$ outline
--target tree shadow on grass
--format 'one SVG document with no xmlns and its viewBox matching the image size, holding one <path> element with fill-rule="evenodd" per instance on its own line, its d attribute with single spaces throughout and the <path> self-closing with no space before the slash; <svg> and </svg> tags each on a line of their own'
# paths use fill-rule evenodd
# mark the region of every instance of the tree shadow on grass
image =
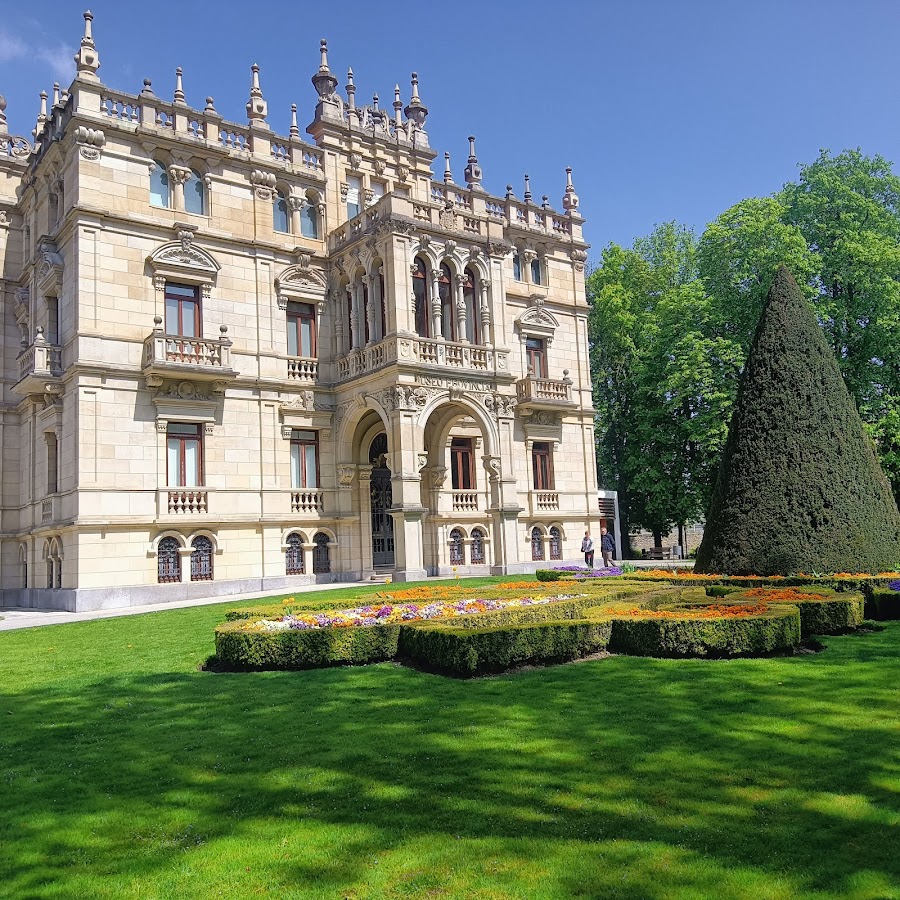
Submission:
<svg viewBox="0 0 900 900">
<path fill-rule="evenodd" d="M 718 662 L 617 658 L 464 683 L 391 665 L 292 673 L 122 675 L 81 684 L 75 693 L 64 683 L 2 696 L 0 713 L 1 873 L 13 896 L 175 896 L 252 895 L 264 886 L 276 896 L 697 897 L 892 897 L 899 868 L 889 833 L 898 825 L 897 697 L 894 671 L 900 627 L 868 639 L 829 638 L 827 653 L 789 659 Z"/>
</svg>

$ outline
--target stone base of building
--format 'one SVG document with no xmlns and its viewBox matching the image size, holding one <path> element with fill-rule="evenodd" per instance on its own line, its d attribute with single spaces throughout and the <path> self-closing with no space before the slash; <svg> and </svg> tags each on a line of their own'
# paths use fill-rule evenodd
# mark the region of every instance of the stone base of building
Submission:
<svg viewBox="0 0 900 900">
<path fill-rule="evenodd" d="M 0 604 L 4 607 L 78 612 L 144 606 L 152 604 L 184 602 L 194 600 L 221 599 L 225 602 L 229 597 L 270 591 L 274 594 L 287 593 L 300 586 L 358 580 L 358 574 L 342 573 L 336 574 L 287 576 L 138 586 L 130 586 L 90 589 L 7 589 L 0 592 Z"/>
</svg>

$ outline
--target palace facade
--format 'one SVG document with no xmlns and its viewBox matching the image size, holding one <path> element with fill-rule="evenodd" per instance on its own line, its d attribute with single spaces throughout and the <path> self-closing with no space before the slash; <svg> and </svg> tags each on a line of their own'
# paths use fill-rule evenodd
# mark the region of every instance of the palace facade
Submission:
<svg viewBox="0 0 900 900">
<path fill-rule="evenodd" d="M 462 183 L 455 182 L 447 153 L 441 180 L 436 181 L 416 75 L 407 104 L 396 87 L 390 108 L 356 104 L 352 71 L 341 94 L 323 42 L 313 85 L 318 99 L 303 139 L 294 105 L 286 136 L 271 130 L 258 67 L 253 65 L 245 125 L 224 121 L 210 96 L 201 110 L 187 105 L 180 68 L 171 101 L 159 97 L 148 80 L 137 95 L 113 90 L 102 83 L 89 12 L 70 89 L 43 93 L 33 139 L 11 135 L 0 97 L 0 289 L 3 303 L 2 510 L 0 565 L 3 605 L 87 609 L 282 589 L 302 583 L 390 576 L 399 581 L 441 574 L 514 573 L 577 559 L 585 529 L 598 536 L 602 517 L 617 536 L 615 495 L 597 491 L 584 281 L 587 248 L 569 169 L 560 213 L 530 193 L 493 196 L 484 191 L 473 137 Z"/>
</svg>

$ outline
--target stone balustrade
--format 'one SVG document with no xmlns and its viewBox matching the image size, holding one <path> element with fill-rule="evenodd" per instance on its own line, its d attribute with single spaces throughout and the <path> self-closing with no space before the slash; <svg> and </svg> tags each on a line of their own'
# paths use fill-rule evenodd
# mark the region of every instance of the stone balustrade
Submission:
<svg viewBox="0 0 900 900">
<path fill-rule="evenodd" d="M 100 117 L 129 126 L 137 126 L 166 132 L 174 136 L 196 141 L 200 145 L 215 147 L 240 155 L 260 156 L 273 163 L 298 167 L 308 174 L 324 178 L 322 153 L 319 149 L 295 136 L 287 137 L 226 121 L 217 112 L 210 101 L 204 110 L 196 110 L 182 103 L 167 102 L 146 90 L 139 95 L 133 95 L 103 87 L 98 100 Z"/>
<path fill-rule="evenodd" d="M 300 357 L 287 357 L 287 378 L 306 383 L 315 383 L 318 379 L 319 364 L 317 359 Z"/>
<path fill-rule="evenodd" d="M 161 515 L 199 515 L 206 514 L 209 510 L 208 505 L 209 491 L 201 488 L 182 488 L 176 489 L 169 488 L 160 491 L 159 510 Z"/>
<path fill-rule="evenodd" d="M 485 373 L 508 372 L 508 350 L 436 339 L 407 336 L 393 336 L 373 345 L 353 351 L 337 361 L 338 380 L 343 381 L 374 370 L 391 363 L 420 365 L 445 369 L 466 370 Z"/>
<path fill-rule="evenodd" d="M 530 506 L 532 515 L 540 513 L 555 511 L 560 510 L 560 496 L 558 491 L 532 491 L 530 494 Z"/>
<path fill-rule="evenodd" d="M 145 376 L 167 376 L 187 375 L 196 380 L 229 381 L 238 375 L 231 367 L 231 352 L 232 342 L 227 337 L 227 326 L 220 326 L 220 336 L 217 340 L 165 334 L 161 329 L 161 319 L 144 343 L 142 369 Z"/>
<path fill-rule="evenodd" d="M 479 508 L 479 495 L 477 491 L 465 490 L 452 490 L 452 507 L 454 512 L 477 512 Z"/>
<path fill-rule="evenodd" d="M 542 408 L 554 408 L 565 405 L 569 406 L 574 405 L 572 397 L 572 381 L 568 376 L 568 370 L 564 370 L 564 378 L 560 380 L 545 378 L 539 378 L 533 375 L 529 375 L 517 381 L 517 397 L 519 405 L 523 407 Z"/>
<path fill-rule="evenodd" d="M 292 513 L 318 514 L 322 512 L 324 507 L 324 492 L 319 489 L 306 489 L 308 490 L 294 491 L 291 492 L 291 509 Z"/>
</svg>

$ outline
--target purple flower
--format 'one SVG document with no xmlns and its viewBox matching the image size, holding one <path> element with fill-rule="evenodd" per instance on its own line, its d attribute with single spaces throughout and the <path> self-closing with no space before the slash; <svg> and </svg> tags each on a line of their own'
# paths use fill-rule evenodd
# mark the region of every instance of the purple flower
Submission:
<svg viewBox="0 0 900 900">
<path fill-rule="evenodd" d="M 895 580 L 888 583 L 888 589 L 895 591 L 900 591 L 900 580 Z"/>
</svg>

